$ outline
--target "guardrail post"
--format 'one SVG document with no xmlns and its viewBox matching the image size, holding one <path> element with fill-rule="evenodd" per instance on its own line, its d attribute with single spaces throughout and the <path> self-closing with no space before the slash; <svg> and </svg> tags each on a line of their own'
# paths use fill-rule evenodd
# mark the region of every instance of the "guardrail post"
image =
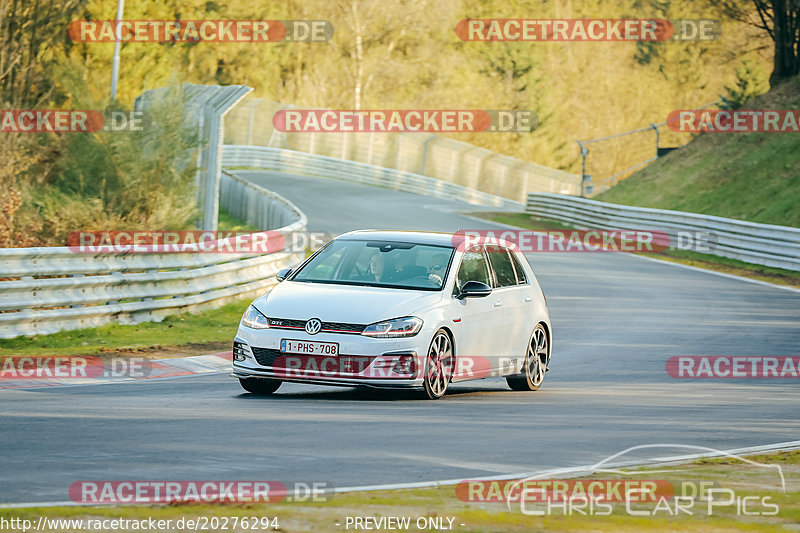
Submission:
<svg viewBox="0 0 800 533">
<path fill-rule="evenodd" d="M 85 277 L 84 274 L 70 274 L 69 277 L 72 278 L 80 278 Z M 80 308 L 84 306 L 81 304 L 71 304 L 70 303 L 69 308 Z M 29 279 L 27 280 L 31 280 L 34 278 L 31 276 L 27 277 L 23 277 L 22 279 L 24 280 Z"/>
</svg>

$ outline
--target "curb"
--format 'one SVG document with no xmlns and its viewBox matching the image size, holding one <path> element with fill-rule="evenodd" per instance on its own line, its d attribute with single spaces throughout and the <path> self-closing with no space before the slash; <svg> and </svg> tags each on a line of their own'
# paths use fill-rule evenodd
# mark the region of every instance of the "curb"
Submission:
<svg viewBox="0 0 800 533">
<path fill-rule="evenodd" d="M 9 389 L 34 389 L 63 386 L 88 385 L 96 385 L 160 379 L 166 379 L 203 374 L 216 374 L 231 371 L 232 351 L 203 355 L 147 361 L 149 371 L 148 375 L 140 377 L 123 376 L 117 377 L 77 378 L 38 378 L 8 379 L 0 378 L 0 390 Z"/>
</svg>

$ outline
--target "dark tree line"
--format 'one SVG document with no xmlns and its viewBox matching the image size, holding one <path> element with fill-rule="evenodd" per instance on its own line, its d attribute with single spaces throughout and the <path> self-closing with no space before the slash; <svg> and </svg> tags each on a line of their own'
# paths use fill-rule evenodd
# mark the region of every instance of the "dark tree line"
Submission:
<svg viewBox="0 0 800 533">
<path fill-rule="evenodd" d="M 800 74 L 800 0 L 724 0 L 720 2 L 711 1 L 710 5 L 720 6 L 726 15 L 752 24 L 766 32 L 774 43 L 774 56 L 773 69 L 770 79 L 770 85 L 774 86 L 783 80 Z"/>
</svg>

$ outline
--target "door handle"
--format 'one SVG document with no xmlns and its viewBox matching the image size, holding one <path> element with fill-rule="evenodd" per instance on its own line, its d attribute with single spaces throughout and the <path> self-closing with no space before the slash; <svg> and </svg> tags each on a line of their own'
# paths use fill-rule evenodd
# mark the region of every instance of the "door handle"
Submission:
<svg viewBox="0 0 800 533">
<path fill-rule="evenodd" d="M 502 301 L 500 300 L 493 302 L 493 307 L 500 307 L 502 305 Z"/>
<path fill-rule="evenodd" d="M 532 301 L 532 297 L 528 296 L 525 296 L 524 299 L 525 302 L 530 302 Z"/>
</svg>

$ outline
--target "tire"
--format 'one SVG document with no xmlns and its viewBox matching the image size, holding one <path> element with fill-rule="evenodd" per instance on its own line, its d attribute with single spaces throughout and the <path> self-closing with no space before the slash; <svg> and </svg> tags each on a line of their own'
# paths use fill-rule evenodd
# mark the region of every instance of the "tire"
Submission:
<svg viewBox="0 0 800 533">
<path fill-rule="evenodd" d="M 248 392 L 258 395 L 269 395 L 275 392 L 279 388 L 283 381 L 272 379 L 252 378 L 240 379 L 239 380 L 242 387 Z"/>
<path fill-rule="evenodd" d="M 550 348 L 547 333 L 543 325 L 540 323 L 535 327 L 530 340 L 525 360 L 523 372 L 506 378 L 508 384 L 511 389 L 517 391 L 535 391 L 540 388 L 544 379 L 550 356 Z"/>
<path fill-rule="evenodd" d="M 443 330 L 437 331 L 432 340 L 429 348 L 424 369 L 423 379 L 425 398 L 432 400 L 437 400 L 444 396 L 453 374 L 455 359 L 453 352 L 452 342 L 447 333 Z"/>
</svg>

